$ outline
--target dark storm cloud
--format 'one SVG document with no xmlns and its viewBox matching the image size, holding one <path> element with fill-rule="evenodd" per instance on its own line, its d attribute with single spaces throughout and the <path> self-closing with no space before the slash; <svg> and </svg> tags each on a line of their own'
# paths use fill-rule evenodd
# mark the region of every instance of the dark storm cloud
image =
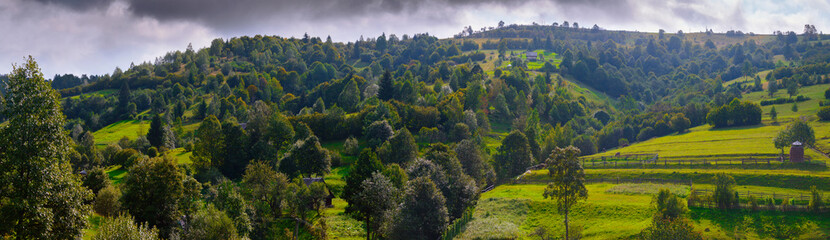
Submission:
<svg viewBox="0 0 830 240">
<path fill-rule="evenodd" d="M 216 29 L 233 29 L 242 26 L 258 25 L 263 23 L 274 24 L 273 20 L 284 20 L 276 24 L 291 24 L 298 20 L 327 22 L 332 20 L 369 19 L 381 14 L 405 15 L 427 12 L 433 13 L 428 20 L 435 22 L 451 22 L 456 20 L 458 11 L 464 8 L 488 6 L 510 8 L 531 5 L 539 5 L 564 9 L 594 12 L 606 17 L 624 20 L 632 18 L 639 1 L 623 0 L 532 0 L 528 1 L 518 0 L 234 0 L 122 0 L 130 6 L 130 11 L 139 16 L 149 17 L 163 21 L 174 20 L 199 22 Z M 80 10 L 107 6 L 116 0 L 35 0 L 40 2 L 65 6 L 71 9 Z"/>
<path fill-rule="evenodd" d="M 64 6 L 74 10 L 82 11 L 87 10 L 91 8 L 106 8 L 113 0 L 34 0 L 37 2 L 48 4 L 52 4 Z"/>
</svg>

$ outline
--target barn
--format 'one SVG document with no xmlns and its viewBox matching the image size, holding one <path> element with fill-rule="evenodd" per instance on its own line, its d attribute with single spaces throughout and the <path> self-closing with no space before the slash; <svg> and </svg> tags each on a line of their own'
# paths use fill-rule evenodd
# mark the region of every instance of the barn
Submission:
<svg viewBox="0 0 830 240">
<path fill-rule="evenodd" d="M 536 52 L 530 51 L 526 53 L 526 57 L 528 61 L 536 61 L 538 56 Z"/>
</svg>

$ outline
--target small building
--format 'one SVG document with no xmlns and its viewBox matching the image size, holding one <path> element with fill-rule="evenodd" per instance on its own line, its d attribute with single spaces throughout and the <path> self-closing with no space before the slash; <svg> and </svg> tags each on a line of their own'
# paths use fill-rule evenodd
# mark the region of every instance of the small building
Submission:
<svg viewBox="0 0 830 240">
<path fill-rule="evenodd" d="M 794 141 L 796 142 L 793 142 L 791 147 L 789 156 L 790 160 L 790 162 L 803 162 L 804 160 L 804 150 L 801 142 L 797 141 Z"/>
<path fill-rule="evenodd" d="M 526 53 L 526 57 L 528 61 L 536 61 L 538 56 L 536 52 L 530 51 Z"/>
<path fill-rule="evenodd" d="M 328 208 L 333 207 L 333 203 L 332 202 L 335 197 L 325 182 L 323 177 L 319 177 L 317 178 L 303 178 L 303 181 L 306 186 L 310 186 L 311 184 L 315 182 L 319 182 L 324 183 L 322 184 L 326 186 L 326 190 L 328 193 L 328 195 L 325 200 L 327 209 Z"/>
</svg>

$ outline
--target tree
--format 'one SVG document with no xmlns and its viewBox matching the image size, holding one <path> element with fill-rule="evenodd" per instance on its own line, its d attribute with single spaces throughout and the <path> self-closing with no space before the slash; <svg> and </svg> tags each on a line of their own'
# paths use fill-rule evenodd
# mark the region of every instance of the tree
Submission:
<svg viewBox="0 0 830 240">
<path fill-rule="evenodd" d="M 414 160 L 417 156 L 419 150 L 414 138 L 407 128 L 402 128 L 395 133 L 388 141 L 384 142 L 378 150 L 378 156 L 383 162 L 387 164 L 391 163 L 406 164 Z"/>
<path fill-rule="evenodd" d="M 82 186 L 89 188 L 93 194 L 97 194 L 99 190 L 111 185 L 109 179 L 109 175 L 105 172 L 103 168 L 97 167 L 87 172 L 87 174 L 84 178 Z"/>
<path fill-rule="evenodd" d="M 60 96 L 43 77 L 40 69 L 33 58 L 29 57 L 22 66 L 13 65 L 11 74 L 1 82 L 5 92 L 0 100 L 0 114 L 7 119 L 4 126 L 0 127 L 0 217 L 0 235 L 9 236 L 15 239 L 71 239 L 80 238 L 90 209 L 84 202 L 92 198 L 91 192 L 83 187 L 79 179 L 73 175 L 69 160 L 71 145 L 70 139 L 64 130 L 65 120 L 60 104 Z"/>
<path fill-rule="evenodd" d="M 525 135 L 521 131 L 515 130 L 503 139 L 501 145 L 498 149 L 498 153 L 494 156 L 497 172 L 499 179 L 503 180 L 514 177 L 525 172 L 526 168 L 531 166 L 534 161 L 528 141 Z"/>
<path fill-rule="evenodd" d="M 390 216 L 389 212 L 395 208 L 398 202 L 399 194 L 398 190 L 388 178 L 379 172 L 374 172 L 370 178 L 364 180 L 361 184 L 362 190 L 357 194 L 356 208 L 363 217 L 365 222 L 368 240 L 382 236 L 381 234 L 382 226 L 388 223 Z"/>
<path fill-rule="evenodd" d="M 770 116 L 773 121 L 777 121 L 777 115 L 778 115 L 776 110 L 774 106 L 770 109 Z"/>
<path fill-rule="evenodd" d="M 587 190 L 584 185 L 585 177 L 584 171 L 577 157 L 580 153 L 578 149 L 572 146 L 564 148 L 555 148 L 547 161 L 550 176 L 552 180 L 545 189 L 542 197 L 549 198 L 556 201 L 560 213 L 564 214 L 565 218 L 564 222 L 565 226 L 565 239 L 569 239 L 569 211 L 578 201 L 587 199 Z"/>
<path fill-rule="evenodd" d="M 797 102 L 794 102 L 791 109 L 793 112 L 798 112 L 798 106 Z"/>
<path fill-rule="evenodd" d="M 446 228 L 448 224 L 448 212 L 445 206 L 445 199 L 430 178 L 420 177 L 410 181 L 407 186 L 406 191 L 394 220 L 394 226 L 391 227 L 390 238 L 395 239 L 421 239 L 425 240 L 438 239 Z"/>
<path fill-rule="evenodd" d="M 247 155 L 246 146 L 248 142 L 245 130 L 237 123 L 235 118 L 231 118 L 223 122 L 221 129 L 224 148 L 222 151 L 222 164 L 218 166 L 219 171 L 225 176 L 231 179 L 238 179 L 242 174 L 250 159 Z"/>
<path fill-rule="evenodd" d="M 819 110 L 817 112 L 817 116 L 823 121 L 830 121 L 830 106 L 826 106 L 819 108 Z"/>
<path fill-rule="evenodd" d="M 456 145 L 455 151 L 462 166 L 465 173 L 475 179 L 478 184 L 479 188 L 484 188 L 489 184 L 493 184 L 495 181 L 495 173 L 492 166 L 487 161 L 479 146 L 471 140 L 467 139 L 462 141 Z"/>
<path fill-rule="evenodd" d="M 684 201 L 680 198 L 667 189 L 660 189 L 657 196 L 656 195 L 653 201 L 656 210 L 656 214 L 655 218 L 673 220 L 684 217 L 683 216 L 688 210 Z"/>
<path fill-rule="evenodd" d="M 233 220 L 224 212 L 219 210 L 212 205 L 208 204 L 207 206 L 194 214 L 190 223 L 189 224 L 187 232 L 183 235 L 183 239 L 231 239 L 240 239 L 237 235 L 237 230 L 234 226 Z"/>
<path fill-rule="evenodd" d="M 342 107 L 345 111 L 350 112 L 357 110 L 358 105 L 361 99 L 360 98 L 361 96 L 360 91 L 356 82 L 354 79 L 349 79 L 348 82 L 339 95 L 337 101 L 339 105 L 338 106 Z"/>
<path fill-rule="evenodd" d="M 378 98 L 385 101 L 392 99 L 392 98 L 395 94 L 394 93 L 394 85 L 392 77 L 391 72 L 387 71 L 385 71 L 380 81 L 378 94 Z"/>
<path fill-rule="evenodd" d="M 373 148 L 379 147 L 386 141 L 393 136 L 394 132 L 391 125 L 385 120 L 372 122 L 364 131 L 364 136 L 367 140 L 368 144 L 368 147 Z"/>
<path fill-rule="evenodd" d="M 794 96 L 798 94 L 798 82 L 795 80 L 791 80 L 786 82 L 787 91 L 788 95 L 792 98 Z"/>
<path fill-rule="evenodd" d="M 154 240 L 159 239 L 158 234 L 158 230 L 155 228 L 151 228 L 148 224 L 144 223 L 136 225 L 133 217 L 127 214 L 105 220 L 99 227 L 97 233 L 91 238 L 94 240 L 110 240 L 114 239 L 129 240 Z"/>
<path fill-rule="evenodd" d="M 151 122 L 149 130 L 146 136 L 151 145 L 157 148 L 164 146 L 165 138 L 163 129 L 166 124 L 164 123 L 160 114 L 156 114 L 153 118 Z"/>
<path fill-rule="evenodd" d="M 174 159 L 168 157 L 164 158 L 154 158 L 140 161 L 131 168 L 123 184 L 122 204 L 125 209 L 136 217 L 137 221 L 147 222 L 151 225 L 160 229 L 161 237 L 168 238 L 174 231 L 182 214 L 180 203 L 184 200 L 186 190 L 184 185 L 185 177 L 184 173 L 180 171 Z"/>
<path fill-rule="evenodd" d="M 355 156 L 360 153 L 358 152 L 360 151 L 359 144 L 358 140 L 352 136 L 351 136 L 345 140 L 344 145 L 344 149 L 343 153 L 350 156 Z"/>
<path fill-rule="evenodd" d="M 684 132 L 690 127 L 691 123 L 691 122 L 688 118 L 687 119 L 683 113 L 676 113 L 671 119 L 671 125 L 673 129 L 679 133 L 683 133 Z"/>
<path fill-rule="evenodd" d="M 251 235 L 252 239 L 260 239 L 265 238 L 265 235 L 271 223 L 282 214 L 282 196 L 289 183 L 289 181 L 286 175 L 275 171 L 269 164 L 263 161 L 254 161 L 246 167 L 246 170 L 242 177 L 241 181 L 243 192 L 253 207 L 254 211 L 253 218 L 254 228 Z"/>
<path fill-rule="evenodd" d="M 279 169 L 281 171 L 289 176 L 296 177 L 298 173 L 302 175 L 312 176 L 314 174 L 322 175 L 326 173 L 330 172 L 331 160 L 327 150 L 321 146 L 317 137 L 312 135 L 305 139 L 296 141 L 280 161 Z"/>
<path fill-rule="evenodd" d="M 222 159 L 225 146 L 222 131 L 222 127 L 218 120 L 213 114 L 203 120 L 196 132 L 196 139 L 192 156 L 194 164 L 197 169 L 205 170 L 211 167 L 221 166 L 223 163 Z"/>
<path fill-rule="evenodd" d="M 123 119 L 132 119 L 135 114 L 134 109 L 130 109 L 130 104 L 132 100 L 131 92 L 129 86 L 128 81 L 124 80 L 119 93 L 119 102 L 118 109 L 121 114 Z"/>
<path fill-rule="evenodd" d="M 715 176 L 716 188 L 712 197 L 713 197 L 718 207 L 723 210 L 732 208 L 734 203 L 739 200 L 736 197 L 734 188 L 735 184 L 735 181 L 733 177 L 725 173 L 720 173 Z"/>
<path fill-rule="evenodd" d="M 769 79 L 767 89 L 768 96 L 772 97 L 778 90 L 778 85 L 776 80 L 774 79 Z"/>
<path fill-rule="evenodd" d="M 383 171 L 384 167 L 382 163 L 378 159 L 375 153 L 370 149 L 364 149 L 360 154 L 349 172 L 345 177 L 346 186 L 344 188 L 341 197 L 349 203 L 349 205 L 346 209 L 347 212 L 358 211 L 356 207 L 359 203 L 358 195 L 362 190 L 362 182 L 366 179 L 370 178 L 374 172 Z"/>
<path fill-rule="evenodd" d="M 793 142 L 797 141 L 801 142 L 804 146 L 812 146 L 815 142 L 815 133 L 813 129 L 807 122 L 801 120 L 797 120 L 790 124 L 784 129 L 779 132 L 773 140 L 775 147 L 781 149 L 783 157 L 785 147 L 786 148 L 789 147 Z"/>
<path fill-rule="evenodd" d="M 99 191 L 94 202 L 93 207 L 94 211 L 103 216 L 107 217 L 112 216 L 121 209 L 121 205 L 119 201 L 121 196 L 121 191 L 117 188 L 111 185 L 109 185 Z"/>
</svg>

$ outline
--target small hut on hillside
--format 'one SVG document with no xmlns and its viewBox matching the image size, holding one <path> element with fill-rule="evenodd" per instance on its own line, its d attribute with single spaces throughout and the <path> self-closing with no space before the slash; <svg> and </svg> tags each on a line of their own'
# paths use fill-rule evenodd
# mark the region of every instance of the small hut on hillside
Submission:
<svg viewBox="0 0 830 240">
<path fill-rule="evenodd" d="M 537 60 L 537 56 L 538 56 L 536 52 L 530 51 L 526 53 L 526 57 L 528 61 L 535 61 Z"/>
<path fill-rule="evenodd" d="M 804 150 L 801 142 L 797 141 L 796 141 L 792 143 L 792 144 L 789 157 L 790 157 L 790 162 L 803 162 L 804 160 Z"/>
</svg>

